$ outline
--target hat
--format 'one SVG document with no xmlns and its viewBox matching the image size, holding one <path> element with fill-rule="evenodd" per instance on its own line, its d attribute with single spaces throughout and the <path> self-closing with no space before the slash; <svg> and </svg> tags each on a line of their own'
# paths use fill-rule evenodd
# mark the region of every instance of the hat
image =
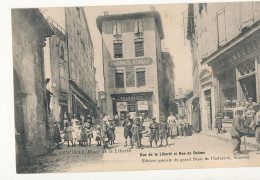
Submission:
<svg viewBox="0 0 260 180">
<path fill-rule="evenodd" d="M 249 97 L 248 100 L 252 100 L 252 97 Z"/>
<path fill-rule="evenodd" d="M 130 117 L 130 114 L 128 113 L 127 112 L 126 117 Z"/>
<path fill-rule="evenodd" d="M 87 118 L 88 119 L 92 119 L 92 118 L 88 113 Z"/>
<path fill-rule="evenodd" d="M 154 118 L 153 116 L 152 120 L 156 120 L 155 116 Z"/>
</svg>

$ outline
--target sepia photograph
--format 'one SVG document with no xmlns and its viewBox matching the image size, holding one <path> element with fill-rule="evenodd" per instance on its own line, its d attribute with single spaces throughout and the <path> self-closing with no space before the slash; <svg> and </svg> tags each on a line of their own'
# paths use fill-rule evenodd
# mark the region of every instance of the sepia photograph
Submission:
<svg viewBox="0 0 260 180">
<path fill-rule="evenodd" d="M 213 2 L 104 6 L 39 7 L 29 8 L 11 8 L 11 19 L 12 55 L 14 117 L 14 126 L 16 174 L 64 173 L 118 171 L 169 170 L 182 169 L 254 167 L 260 167 L 260 1 L 248 2 Z"/>
</svg>

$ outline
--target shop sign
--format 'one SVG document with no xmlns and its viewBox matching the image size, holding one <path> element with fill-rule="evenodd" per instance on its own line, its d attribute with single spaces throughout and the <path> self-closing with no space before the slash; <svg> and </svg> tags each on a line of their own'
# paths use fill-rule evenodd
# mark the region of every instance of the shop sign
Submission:
<svg viewBox="0 0 260 180">
<path fill-rule="evenodd" d="M 128 104 L 128 111 L 131 112 L 135 112 L 136 110 L 136 106 L 134 104 L 130 104 L 129 106 Z"/>
<path fill-rule="evenodd" d="M 226 56 L 218 63 L 218 68 L 222 68 L 225 67 L 230 64 L 238 62 L 238 60 L 242 59 L 246 59 L 245 57 L 252 54 L 255 50 L 260 48 L 260 37 L 258 37 L 250 42 Z"/>
<path fill-rule="evenodd" d="M 138 110 L 140 111 L 141 110 L 148 110 L 148 101 L 139 101 L 137 102 L 138 106 Z"/>
<path fill-rule="evenodd" d="M 152 59 L 150 58 L 141 58 L 137 59 L 133 59 L 117 60 L 110 60 L 108 63 L 110 67 L 118 67 L 133 66 L 149 65 L 153 64 L 152 63 Z"/>
<path fill-rule="evenodd" d="M 118 112 L 123 111 L 127 111 L 127 103 L 125 102 L 117 102 L 116 104 L 116 108 Z"/>
</svg>

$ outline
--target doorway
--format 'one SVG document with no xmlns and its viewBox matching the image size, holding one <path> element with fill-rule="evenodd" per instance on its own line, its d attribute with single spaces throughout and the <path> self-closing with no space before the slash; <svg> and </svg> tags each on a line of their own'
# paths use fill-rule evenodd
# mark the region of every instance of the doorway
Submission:
<svg viewBox="0 0 260 180">
<path fill-rule="evenodd" d="M 24 117 L 23 106 L 24 102 L 24 98 L 23 96 L 25 95 L 22 90 L 20 79 L 16 71 L 14 69 L 13 73 L 14 83 L 14 103 L 15 123 L 15 130 L 16 150 L 16 162 L 17 172 L 18 172 L 24 168 L 28 165 L 29 165 L 28 156 L 28 154 L 26 150 L 26 135 Z"/>
</svg>

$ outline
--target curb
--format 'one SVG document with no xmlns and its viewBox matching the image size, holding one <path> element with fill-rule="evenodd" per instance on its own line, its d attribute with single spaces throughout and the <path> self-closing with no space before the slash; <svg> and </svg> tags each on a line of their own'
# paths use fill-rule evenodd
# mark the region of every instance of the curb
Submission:
<svg viewBox="0 0 260 180">
<path fill-rule="evenodd" d="M 201 133 L 207 136 L 222 140 L 226 142 L 232 142 L 231 136 L 230 138 L 229 138 L 221 136 L 218 136 L 206 133 Z M 256 149 L 257 147 L 257 145 L 252 143 L 247 142 L 246 145 L 247 146 L 251 148 L 252 148 Z M 243 144 L 244 143 L 242 138 L 241 141 L 242 139 L 241 144 Z"/>
</svg>

